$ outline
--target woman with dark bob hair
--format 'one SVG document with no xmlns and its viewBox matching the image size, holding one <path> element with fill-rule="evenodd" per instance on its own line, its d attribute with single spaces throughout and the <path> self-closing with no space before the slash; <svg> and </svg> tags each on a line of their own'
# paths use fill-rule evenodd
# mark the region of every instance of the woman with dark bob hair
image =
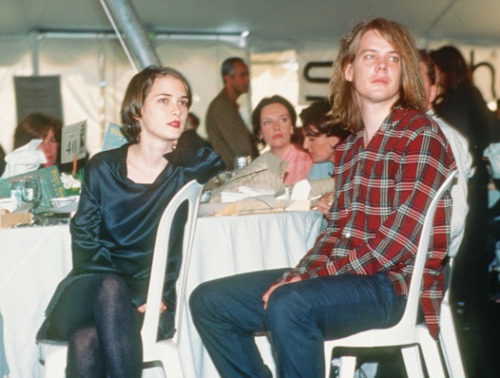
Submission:
<svg viewBox="0 0 500 378">
<path fill-rule="evenodd" d="M 281 96 L 275 95 L 274 96 L 263 98 L 258 104 L 252 113 L 252 123 L 254 136 L 259 140 L 265 142 L 269 147 L 269 153 L 275 155 L 288 163 L 285 171 L 284 182 L 285 185 L 292 185 L 301 180 L 306 178 L 313 164 L 312 160 L 307 153 L 295 145 L 292 138 L 296 135 L 296 122 L 297 116 L 295 110 L 290 102 Z"/>
<path fill-rule="evenodd" d="M 330 113 L 332 106 L 326 99 L 315 101 L 301 111 L 300 115 L 304 137 L 303 148 L 307 150 L 314 164 L 308 176 L 309 179 L 319 179 L 331 176 L 333 172 L 334 155 L 335 147 L 351 133 L 339 123 L 334 123 Z"/>
<path fill-rule="evenodd" d="M 183 132 L 191 102 L 191 91 L 186 79 L 173 68 L 148 67 L 133 77 L 127 88 L 122 105 L 123 133 L 130 142 L 119 148 L 99 153 L 92 157 L 86 167 L 78 210 L 71 222 L 73 269 L 58 287 L 46 312 L 47 316 L 36 338 L 68 341 L 67 377 L 140 377 L 142 370 L 142 350 L 140 328 L 142 323 L 157 225 L 165 208 L 173 196 L 190 180 L 195 179 L 203 183 L 223 168 L 222 161 L 207 144 L 193 132 Z M 162 314 L 159 334 L 165 339 L 174 334 L 173 323 L 176 302 L 175 286 L 182 249 L 182 231 L 186 213 L 179 211 L 173 224 L 171 246 L 161 308 Z"/>
</svg>

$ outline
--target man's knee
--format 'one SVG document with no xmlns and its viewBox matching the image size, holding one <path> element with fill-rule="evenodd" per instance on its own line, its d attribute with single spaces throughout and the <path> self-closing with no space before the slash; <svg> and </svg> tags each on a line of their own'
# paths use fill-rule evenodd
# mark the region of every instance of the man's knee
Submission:
<svg viewBox="0 0 500 378">
<path fill-rule="evenodd" d="M 217 303 L 219 299 L 219 295 L 217 294 L 213 284 L 210 282 L 206 282 L 199 285 L 191 294 L 189 299 L 189 303 L 191 311 L 193 316 L 206 315 L 214 306 L 217 307 Z"/>
<path fill-rule="evenodd" d="M 289 324 L 298 321 L 305 316 L 307 316 L 307 309 L 310 307 L 305 303 L 303 303 L 303 299 L 294 291 L 291 284 L 279 287 L 274 291 L 269 299 L 266 314 L 266 322 L 271 329 L 283 326 L 285 324 Z"/>
</svg>

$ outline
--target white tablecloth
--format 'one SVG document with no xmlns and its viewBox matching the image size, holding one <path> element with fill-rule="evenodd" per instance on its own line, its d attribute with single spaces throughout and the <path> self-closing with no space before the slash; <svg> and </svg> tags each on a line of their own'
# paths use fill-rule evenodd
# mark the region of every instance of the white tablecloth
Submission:
<svg viewBox="0 0 500 378">
<path fill-rule="evenodd" d="M 36 333 L 44 318 L 44 311 L 57 285 L 71 268 L 70 238 L 68 226 L 51 226 L 9 229 L 0 229 L 0 307 L 3 318 L 6 355 L 11 378 L 29 378 L 40 377 L 42 369 L 38 361 L 38 351 L 35 339 Z"/>
<path fill-rule="evenodd" d="M 259 270 L 280 268 L 294 266 L 314 243 L 322 228 L 322 213 L 315 211 L 295 212 L 229 217 L 211 217 L 198 219 L 188 279 L 186 298 L 182 298 L 179 303 L 184 309 L 181 333 L 179 341 L 184 372 L 188 378 L 219 377 L 203 345 L 191 320 L 187 303 L 190 294 L 198 284 L 205 281 L 235 274 Z M 270 368 L 274 370 L 269 344 L 265 337 L 259 337 L 257 342 L 265 360 Z"/>
<path fill-rule="evenodd" d="M 180 348 L 186 376 L 196 378 L 218 376 L 191 321 L 188 306 L 188 296 L 199 283 L 224 276 L 257 270 L 294 266 L 313 244 L 322 226 L 322 213 L 310 211 L 255 215 L 199 218 L 197 227 L 189 273 L 186 298 L 179 298 L 179 305 L 184 311 L 181 321 Z M 38 361 L 35 335 L 44 318 L 44 311 L 57 285 L 71 268 L 71 257 L 70 238 L 68 226 L 53 226 L 13 229 L 0 229 L 0 307 L 4 322 L 5 347 L 12 378 L 34 378 L 42 376 L 42 368 Z M 264 357 L 274 369 L 266 338 L 259 338 L 259 346 L 263 348 Z"/>
</svg>

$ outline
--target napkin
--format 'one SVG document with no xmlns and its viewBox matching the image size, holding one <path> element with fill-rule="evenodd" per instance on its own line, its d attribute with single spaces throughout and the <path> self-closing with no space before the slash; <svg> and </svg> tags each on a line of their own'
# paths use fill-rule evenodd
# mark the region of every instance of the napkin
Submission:
<svg viewBox="0 0 500 378">
<path fill-rule="evenodd" d="M 37 149 L 43 140 L 40 139 L 34 139 L 6 155 L 5 160 L 7 164 L 4 172 L 1 178 L 6 178 L 32 171 L 38 169 L 41 164 L 45 164 L 47 162 L 43 151 Z"/>
<path fill-rule="evenodd" d="M 308 199 L 311 191 L 311 186 L 308 180 L 305 179 L 298 182 L 293 186 L 293 189 L 291 195 L 291 199 L 294 200 L 303 200 Z"/>
<path fill-rule="evenodd" d="M 76 178 L 69 174 L 63 172 L 60 176 L 61 176 L 61 181 L 64 188 L 65 189 L 81 189 L 81 182 Z"/>
<path fill-rule="evenodd" d="M 17 209 L 18 205 L 18 201 L 14 198 L 0 198 L 0 209 L 2 210 L 6 210 L 10 213 L 14 212 Z"/>
</svg>

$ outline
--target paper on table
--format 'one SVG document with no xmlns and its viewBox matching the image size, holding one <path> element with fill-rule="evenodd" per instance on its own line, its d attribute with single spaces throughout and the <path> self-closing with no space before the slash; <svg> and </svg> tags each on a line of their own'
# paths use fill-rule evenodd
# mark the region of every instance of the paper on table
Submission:
<svg viewBox="0 0 500 378">
<path fill-rule="evenodd" d="M 226 190 L 220 193 L 221 197 L 221 201 L 220 202 L 224 203 L 241 201 L 242 200 L 248 198 L 260 197 L 265 196 L 270 196 L 274 198 L 274 191 L 269 189 L 259 188 L 252 188 L 244 186 L 237 187 L 237 191 L 232 191 Z"/>
<path fill-rule="evenodd" d="M 288 211 L 306 211 L 310 210 L 311 202 L 310 200 L 279 200 L 272 196 L 264 196 L 260 197 L 250 198 L 237 202 L 229 203 L 206 203 L 200 204 L 198 217 L 213 216 L 225 216 L 246 215 L 255 214 L 274 213 Z"/>
<path fill-rule="evenodd" d="M 267 189 L 273 192 L 273 194 L 278 194 L 284 192 L 283 178 L 287 163 L 281 159 L 269 153 L 264 153 L 240 171 L 235 174 L 235 176 L 228 180 L 221 186 L 213 190 L 210 200 L 210 202 L 221 202 L 221 192 L 239 192 L 238 188 L 241 187 Z"/>
<path fill-rule="evenodd" d="M 16 226 L 26 224 L 31 224 L 33 220 L 33 214 L 31 213 L 7 213 L 9 214 L 4 214 L 0 215 L 0 227 L 2 228 Z"/>
<path fill-rule="evenodd" d="M 291 196 L 291 200 L 312 199 L 316 199 L 325 194 L 330 193 L 334 191 L 334 186 L 335 180 L 332 178 L 324 178 L 326 179 L 306 180 L 302 180 L 296 183 L 293 188 Z"/>
<path fill-rule="evenodd" d="M 309 180 L 309 185 L 310 183 L 311 189 L 310 198 L 316 197 L 319 196 L 323 196 L 324 194 L 333 192 L 334 190 L 335 179 L 333 178 L 324 178 L 326 179 L 321 179 Z"/>
</svg>

